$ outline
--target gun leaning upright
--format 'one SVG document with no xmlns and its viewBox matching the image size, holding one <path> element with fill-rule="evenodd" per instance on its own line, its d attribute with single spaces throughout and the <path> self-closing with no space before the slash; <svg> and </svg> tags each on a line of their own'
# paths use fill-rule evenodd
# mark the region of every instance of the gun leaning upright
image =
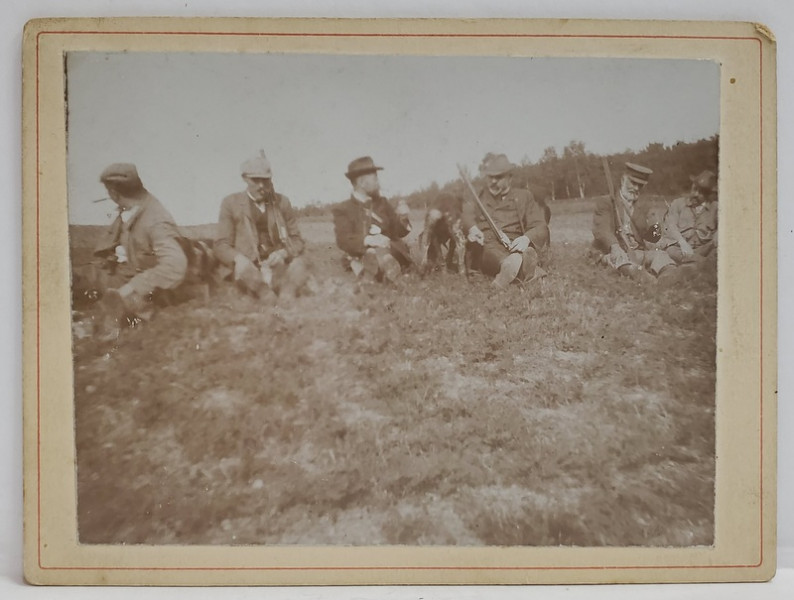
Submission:
<svg viewBox="0 0 794 600">
<path fill-rule="evenodd" d="M 471 183 L 468 179 L 462 167 L 458 164 L 457 166 L 460 174 L 463 180 L 467 186 L 478 207 L 487 221 L 490 228 L 505 248 L 509 250 L 511 243 L 509 237 L 499 228 L 488 213 Z"/>
<path fill-rule="evenodd" d="M 630 246 L 621 225 L 622 221 L 617 206 L 617 201 L 615 191 L 608 160 L 606 157 L 602 157 L 602 164 L 607 182 L 610 199 L 613 211 L 613 215 L 615 222 L 615 234 L 619 244 L 624 251 L 628 251 Z"/>
</svg>

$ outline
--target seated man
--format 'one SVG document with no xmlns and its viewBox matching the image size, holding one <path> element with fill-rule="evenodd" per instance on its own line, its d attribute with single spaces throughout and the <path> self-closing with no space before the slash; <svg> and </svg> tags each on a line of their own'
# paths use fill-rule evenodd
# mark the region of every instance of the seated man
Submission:
<svg viewBox="0 0 794 600">
<path fill-rule="evenodd" d="M 621 178 L 620 187 L 615 198 L 605 197 L 597 199 L 593 220 L 594 250 L 599 253 L 599 261 L 618 271 L 619 274 L 637 279 L 660 280 L 672 279 L 676 269 L 675 261 L 659 246 L 662 234 L 663 211 L 655 208 L 649 199 L 639 197 L 653 171 L 645 167 L 631 163 L 625 163 L 625 170 Z"/>
<path fill-rule="evenodd" d="M 308 268 L 303 258 L 304 242 L 300 234 L 292 207 L 287 197 L 275 192 L 273 184 L 271 166 L 262 152 L 261 155 L 246 161 L 241 166 L 241 174 L 247 190 L 229 195 L 222 201 L 214 246 L 215 254 L 222 267 L 222 275 L 232 278 L 242 290 L 256 297 L 272 297 L 274 291 L 282 301 L 288 301 L 306 288 L 310 279 Z"/>
<path fill-rule="evenodd" d="M 509 245 L 505 246 L 490 227 L 486 218 L 471 202 L 465 203 L 462 226 L 467 235 L 471 268 L 493 277 L 492 286 L 505 289 L 512 281 L 528 281 L 544 273 L 538 265 L 539 259 L 547 253 L 550 236 L 548 224 L 548 211 L 545 206 L 537 201 L 529 190 L 512 188 L 512 171 L 516 168 L 503 153 L 491 158 L 485 166 L 484 173 L 488 177 L 487 187 L 480 192 L 479 197 L 486 210 L 497 226 L 509 238 Z"/>
<path fill-rule="evenodd" d="M 108 338 L 117 337 L 121 321 L 125 318 L 131 321 L 149 318 L 158 299 L 170 304 L 171 295 L 185 280 L 188 267 L 188 259 L 181 245 L 180 236 L 173 218 L 160 202 L 145 189 L 133 164 L 120 163 L 108 166 L 101 174 L 100 180 L 105 186 L 109 196 L 118 206 L 119 214 L 112 224 L 104 233 L 94 252 L 95 261 L 75 276 L 75 288 L 81 288 L 83 296 L 90 300 L 99 299 L 107 317 L 98 333 Z"/>
<path fill-rule="evenodd" d="M 716 251 L 717 243 L 717 215 L 718 211 L 717 194 L 717 176 L 711 171 L 705 170 L 696 177 L 691 177 L 692 183 L 691 192 L 687 195 L 674 200 L 668 210 L 665 220 L 665 237 L 671 241 L 666 248 L 667 253 L 679 264 L 684 263 L 699 262 Z"/>
<path fill-rule="evenodd" d="M 396 209 L 381 195 L 377 171 L 383 168 L 374 165 L 373 159 L 367 156 L 353 160 L 349 165 L 346 175 L 353 187 L 351 197 L 333 210 L 335 235 L 338 247 L 346 253 L 346 261 L 357 277 L 363 274 L 377 281 L 397 282 L 403 270 L 409 268 L 412 263 L 409 249 L 402 239 L 410 232 L 409 207 L 403 202 L 399 203 Z"/>
</svg>

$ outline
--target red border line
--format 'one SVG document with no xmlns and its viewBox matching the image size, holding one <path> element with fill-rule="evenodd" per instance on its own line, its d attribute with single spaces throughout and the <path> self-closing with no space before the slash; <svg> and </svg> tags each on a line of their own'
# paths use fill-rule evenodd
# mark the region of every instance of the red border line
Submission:
<svg viewBox="0 0 794 600">
<path fill-rule="evenodd" d="M 561 571 L 694 569 L 758 568 L 764 563 L 764 553 L 763 450 L 764 446 L 763 357 L 763 169 L 763 45 L 758 37 L 740 36 L 608 35 L 584 34 L 413 34 L 367 33 L 220 32 L 170 31 L 103 31 L 64 30 L 60 31 L 39 31 L 36 37 L 36 274 L 37 412 L 37 519 L 38 567 L 42 570 L 57 570 L 80 571 L 86 570 L 133 571 L 379 571 L 387 570 L 406 571 Z M 314 566 L 300 567 L 70 567 L 45 566 L 42 563 L 41 519 L 41 341 L 40 178 L 40 38 L 44 35 L 169 35 L 202 36 L 289 37 L 471 38 L 642 39 L 671 39 L 755 41 L 759 44 L 760 168 L 760 286 L 760 486 L 760 557 L 756 564 L 699 565 L 593 566 L 521 566 L 509 567 L 489 566 L 349 566 L 327 567 Z"/>
<path fill-rule="evenodd" d="M 219 32 L 144 30 L 95 31 L 91 30 L 54 30 L 39 32 L 38 36 L 48 34 L 133 35 L 169 35 L 192 36 L 226 36 L 249 37 L 319 37 L 384 38 L 523 38 L 600 39 L 680 39 L 703 40 L 749 40 L 760 41 L 757 37 L 743 36 L 695 36 L 653 35 L 641 36 L 633 35 L 581 34 L 481 34 L 477 33 L 467 34 L 421 33 L 349 33 L 305 32 L 301 33 L 289 32 Z"/>
</svg>

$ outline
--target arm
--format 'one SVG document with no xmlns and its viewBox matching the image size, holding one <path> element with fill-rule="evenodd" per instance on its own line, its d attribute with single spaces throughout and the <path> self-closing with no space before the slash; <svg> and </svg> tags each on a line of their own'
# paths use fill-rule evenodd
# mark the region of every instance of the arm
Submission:
<svg viewBox="0 0 794 600">
<path fill-rule="evenodd" d="M 533 195 L 529 192 L 525 200 L 522 222 L 525 230 L 524 235 L 529 239 L 532 246 L 538 249 L 548 245 L 550 237 L 549 229 L 546 220 L 546 214 L 542 205 L 536 201 Z"/>
<path fill-rule="evenodd" d="M 290 243 L 290 252 L 293 256 L 297 256 L 303 253 L 305 247 L 305 243 L 301 235 L 299 230 L 295 213 L 288 198 L 284 196 L 281 196 L 280 208 L 285 222 Z"/>
<path fill-rule="evenodd" d="M 214 252 L 218 260 L 228 267 L 233 268 L 235 258 L 238 253 L 235 249 L 235 223 L 231 198 L 227 197 L 222 201 L 214 243 Z"/>
<path fill-rule="evenodd" d="M 388 237 L 393 240 L 399 240 L 407 235 L 410 231 L 410 223 L 407 216 L 400 216 L 387 200 L 383 197 L 382 202 L 382 207 L 380 211 L 385 218 L 384 220 L 385 228 L 383 232 Z"/>
<path fill-rule="evenodd" d="M 352 256 L 362 256 L 366 249 L 364 242 L 365 233 L 363 230 L 363 223 L 360 223 L 356 217 L 347 206 L 341 206 L 333 210 L 335 236 L 337 245 L 344 252 Z"/>
<path fill-rule="evenodd" d="M 664 221 L 664 232 L 667 237 L 675 241 L 679 246 L 684 254 L 691 254 L 692 250 L 690 245 L 683 236 L 680 227 L 680 214 L 683 203 L 679 198 L 672 203 L 665 216 Z"/>
<path fill-rule="evenodd" d="M 157 288 L 171 289 L 183 282 L 187 269 L 187 258 L 177 240 L 178 232 L 174 223 L 161 222 L 154 225 L 149 232 L 149 240 L 157 261 L 156 265 L 135 275 L 123 288 L 127 287 L 143 297 Z"/>
<path fill-rule="evenodd" d="M 615 232 L 615 225 L 611 198 L 607 197 L 599 198 L 596 202 L 593 220 L 593 227 L 592 231 L 596 245 L 604 252 L 609 252 L 613 245 L 619 244 Z"/>
</svg>

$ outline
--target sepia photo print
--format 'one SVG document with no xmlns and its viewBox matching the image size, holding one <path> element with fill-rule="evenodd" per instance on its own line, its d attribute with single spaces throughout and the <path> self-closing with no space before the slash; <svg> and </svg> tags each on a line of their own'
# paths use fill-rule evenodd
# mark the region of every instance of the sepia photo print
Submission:
<svg viewBox="0 0 794 600">
<path fill-rule="evenodd" d="M 512 24 L 417 24 L 413 39 L 394 23 L 218 22 L 141 21 L 139 33 L 122 20 L 109 28 L 88 20 L 84 30 L 44 24 L 35 55 L 42 100 L 25 99 L 40 146 L 26 146 L 29 202 L 29 295 L 37 338 L 25 363 L 32 376 L 62 358 L 49 377 L 35 376 L 26 415 L 31 497 L 27 564 L 43 579 L 64 582 L 266 583 L 434 583 L 688 580 L 769 577 L 770 470 L 763 458 L 774 438 L 766 391 L 773 385 L 763 304 L 764 286 L 775 276 L 766 233 L 775 221 L 760 204 L 772 145 L 757 70 L 765 61 L 758 35 L 719 36 L 720 29 L 681 24 L 682 38 L 656 34 L 655 25 L 602 24 L 604 36 L 580 21 L 565 36 L 539 22 L 537 39 Z"/>
</svg>

